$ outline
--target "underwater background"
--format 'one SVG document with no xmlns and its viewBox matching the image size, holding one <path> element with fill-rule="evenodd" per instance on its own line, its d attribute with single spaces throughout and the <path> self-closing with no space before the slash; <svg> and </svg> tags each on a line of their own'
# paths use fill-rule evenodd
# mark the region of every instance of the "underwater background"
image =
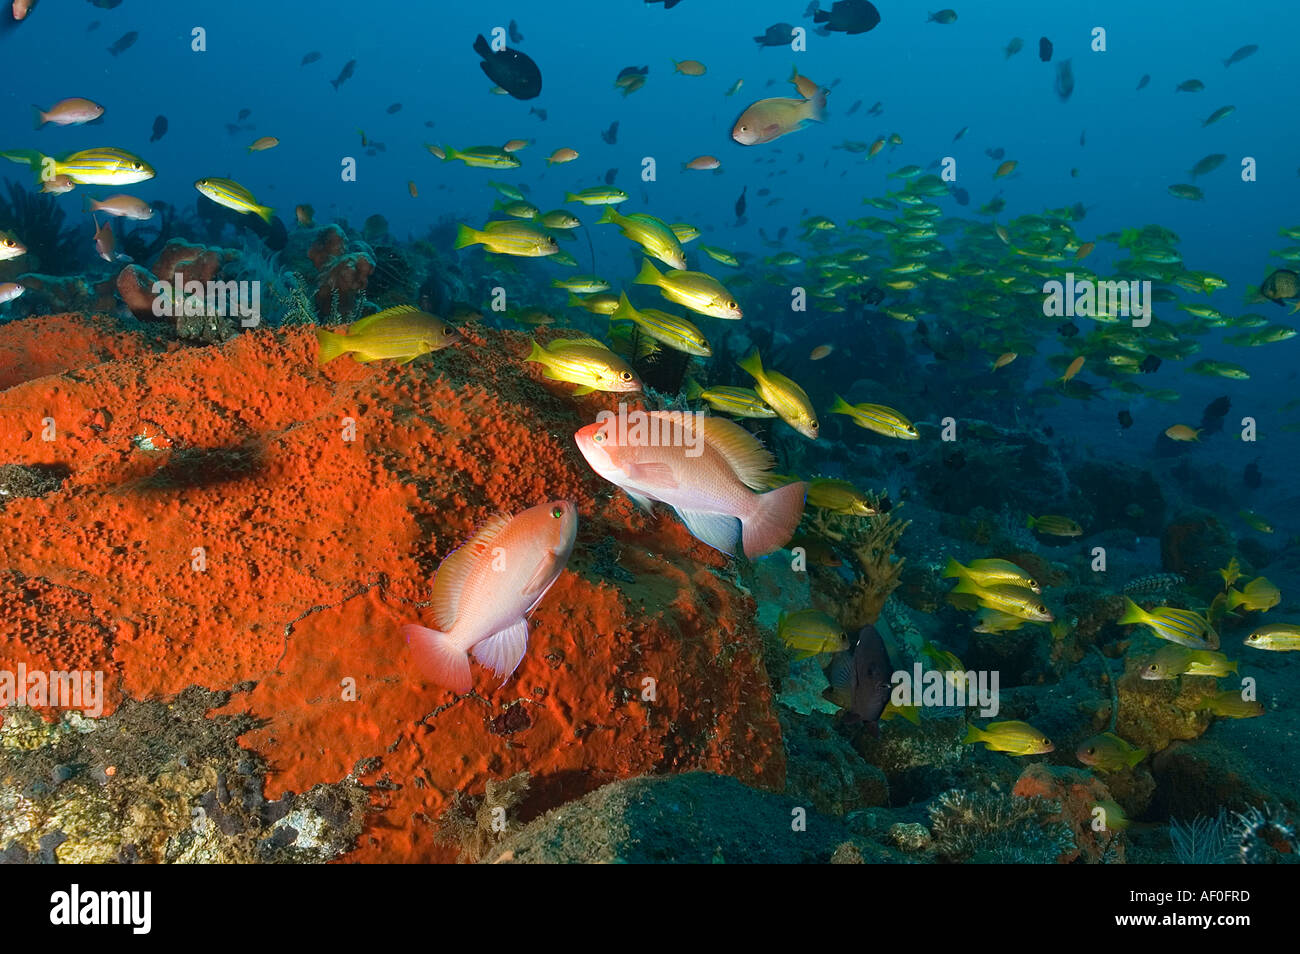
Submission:
<svg viewBox="0 0 1300 954">
<path fill-rule="evenodd" d="M 1291 476 L 1300 453 L 1293 314 L 1300 302 L 1300 169 L 1284 3 L 990 4 L 952 9 L 860 0 L 371 4 L 18 0 L 4 6 L 0 43 L 13 76 L 0 104 L 0 694 L 0 856 L 15 862 L 595 861 L 988 863 L 1283 862 L 1296 860 L 1300 509 Z M 1149 282 L 1150 324 L 1113 309 L 1055 313 L 1049 282 Z M 592 422 L 619 410 L 660 415 L 709 452 L 646 457 Z M 38 694 L 44 672 L 100 674 L 95 706 Z M 212 310 L 211 287 L 225 283 L 257 316 Z M 890 699 L 890 688 L 927 672 L 936 697 Z M 953 703 L 963 673 L 993 696 Z"/>
</svg>

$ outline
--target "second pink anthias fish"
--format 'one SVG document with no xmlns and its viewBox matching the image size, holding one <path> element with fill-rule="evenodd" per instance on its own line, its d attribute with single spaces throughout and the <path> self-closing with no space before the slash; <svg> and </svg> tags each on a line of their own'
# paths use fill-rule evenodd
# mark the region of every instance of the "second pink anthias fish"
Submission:
<svg viewBox="0 0 1300 954">
<path fill-rule="evenodd" d="M 573 549 L 577 528 L 577 510 L 572 502 L 560 500 L 535 506 L 514 516 L 499 515 L 489 520 L 473 537 L 442 561 L 433 584 L 432 609 L 436 629 L 408 623 L 401 630 L 421 671 L 429 680 L 463 694 L 473 687 L 468 653 L 502 677 L 503 682 L 516 670 L 528 646 L 527 618 L 562 572 Z"/>
</svg>

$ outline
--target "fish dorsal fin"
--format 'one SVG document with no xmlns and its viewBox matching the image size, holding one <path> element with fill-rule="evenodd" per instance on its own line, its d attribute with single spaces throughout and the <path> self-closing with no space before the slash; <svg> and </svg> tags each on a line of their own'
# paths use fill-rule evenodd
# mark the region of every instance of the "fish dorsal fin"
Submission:
<svg viewBox="0 0 1300 954">
<path fill-rule="evenodd" d="M 479 557 L 489 552 L 492 544 L 502 533 L 511 520 L 511 516 L 499 514 L 490 518 L 473 537 L 446 557 L 436 573 L 432 596 L 432 608 L 435 619 L 442 630 L 449 631 L 454 625 L 458 615 L 459 601 L 468 577 L 477 564 Z"/>
<path fill-rule="evenodd" d="M 421 313 L 417 307 L 408 304 L 391 307 L 359 320 L 348 327 L 348 334 L 355 334 L 364 331 L 380 321 L 400 315 Z"/>
<path fill-rule="evenodd" d="M 722 455 L 731 469 L 744 484 L 752 489 L 767 489 L 766 478 L 775 463 L 775 459 L 754 436 L 742 427 L 722 417 L 709 416 L 702 419 L 703 430 L 707 443 Z"/>
</svg>

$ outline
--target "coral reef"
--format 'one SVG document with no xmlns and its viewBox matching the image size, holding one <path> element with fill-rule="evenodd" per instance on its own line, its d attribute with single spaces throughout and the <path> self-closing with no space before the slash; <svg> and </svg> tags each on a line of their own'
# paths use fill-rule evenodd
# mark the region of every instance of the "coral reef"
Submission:
<svg viewBox="0 0 1300 954">
<path fill-rule="evenodd" d="M 541 812 L 616 778 L 699 769 L 725 773 L 776 792 L 785 788 L 785 759 L 752 599 L 737 585 L 725 558 L 692 538 L 671 516 L 644 514 L 589 471 L 570 435 L 615 399 L 601 393 L 577 400 L 523 361 L 527 336 L 466 326 L 464 343 L 402 367 L 342 359 L 317 368 L 314 337 L 304 329 L 251 329 L 218 346 L 155 351 L 136 333 L 55 317 L 0 326 L 0 372 L 7 353 L 41 355 L 66 331 L 82 336 L 35 378 L 15 360 L 0 419 L 14 464 L 64 467 L 68 476 L 56 493 L 8 502 L 0 529 L 0 602 L 18 609 L 0 617 L 0 667 L 103 670 L 108 713 L 132 699 L 171 699 L 192 685 L 225 691 L 250 682 L 219 714 L 250 717 L 239 743 L 268 764 L 263 797 L 270 801 L 350 778 L 367 787 L 370 813 L 350 860 L 454 860 L 459 848 L 438 840 L 438 821 L 459 792 L 482 793 L 488 781 L 531 772 L 528 805 Z M 569 566 L 534 613 L 528 654 L 505 686 L 478 670 L 478 690 L 460 698 L 420 682 L 397 635 L 401 623 L 420 620 L 434 570 L 487 516 L 560 496 L 577 501 L 581 515 L 578 546 Z M 54 418 L 58 439 L 41 440 L 44 417 Z M 610 577 L 611 564 L 633 575 L 635 582 Z"/>
<path fill-rule="evenodd" d="M 933 851 L 944 861 L 991 864 L 1043 864 L 1068 862 L 1077 857 L 1079 851 L 1068 823 L 1060 820 L 1061 804 L 1036 796 L 1022 797 L 995 792 L 974 792 L 950 790 L 937 798 L 930 808 Z"/>
<path fill-rule="evenodd" d="M 0 263 L 0 281 L 8 281 L 21 272 L 41 270 L 54 275 L 65 275 L 76 271 L 80 264 L 74 230 L 64 228 L 66 216 L 53 196 L 34 191 L 23 184 L 5 179 L 5 196 L 0 196 L 0 230 L 12 232 L 20 238 L 27 250 L 19 259 Z"/>
<path fill-rule="evenodd" d="M 887 598 L 900 585 L 905 559 L 895 556 L 895 548 L 910 523 L 898 519 L 895 511 L 875 517 L 860 517 L 834 514 L 818 509 L 807 518 L 813 533 L 831 542 L 837 551 L 842 552 L 852 570 L 853 578 L 846 583 L 838 574 L 827 573 L 822 575 L 829 599 L 836 605 L 838 618 L 848 631 L 854 632 L 876 621 Z"/>
</svg>

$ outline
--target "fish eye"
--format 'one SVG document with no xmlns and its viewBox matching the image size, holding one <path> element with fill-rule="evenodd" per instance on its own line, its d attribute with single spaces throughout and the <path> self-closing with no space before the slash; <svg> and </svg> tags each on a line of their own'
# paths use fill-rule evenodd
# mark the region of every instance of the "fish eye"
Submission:
<svg viewBox="0 0 1300 954">
<path fill-rule="evenodd" d="M 815 419 L 810 422 L 810 426 L 814 429 L 819 429 L 819 422 Z"/>
<path fill-rule="evenodd" d="M 597 431 L 593 436 L 593 441 L 597 443 L 602 443 L 604 439 L 604 435 L 603 431 Z"/>
<path fill-rule="evenodd" d="M 738 128 L 740 132 L 746 132 L 748 131 L 748 127 L 746 125 L 742 125 Z"/>
<path fill-rule="evenodd" d="M 619 374 L 620 379 L 624 381 L 628 381 L 632 379 L 632 373 L 629 371 L 624 371 Z"/>
<path fill-rule="evenodd" d="M 556 505 L 551 511 L 551 517 L 558 519 L 563 516 L 563 507 Z"/>
<path fill-rule="evenodd" d="M 1085 754 L 1090 756 L 1095 754 L 1095 747 L 1090 747 L 1085 750 Z"/>
<path fill-rule="evenodd" d="M 137 161 L 132 164 L 133 169 L 138 171 L 143 168 L 143 164 Z"/>
<path fill-rule="evenodd" d="M 738 307 L 736 302 L 732 301 L 728 301 L 725 306 L 729 309 L 734 309 Z"/>
</svg>

